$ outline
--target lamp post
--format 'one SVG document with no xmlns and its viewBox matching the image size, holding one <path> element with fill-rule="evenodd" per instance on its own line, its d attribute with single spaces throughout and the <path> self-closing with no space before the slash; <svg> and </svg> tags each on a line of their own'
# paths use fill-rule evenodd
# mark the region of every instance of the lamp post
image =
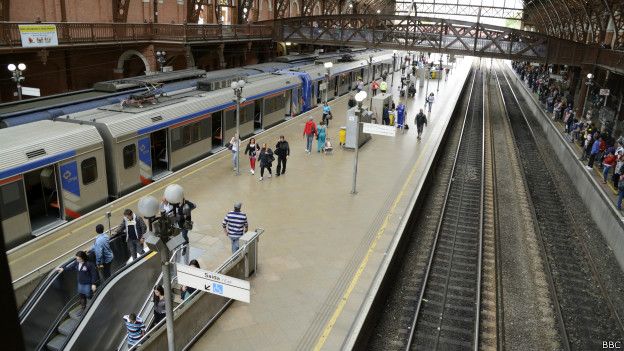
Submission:
<svg viewBox="0 0 624 351">
<path fill-rule="evenodd" d="M 436 92 L 439 92 L 440 81 L 442 76 L 443 69 L 442 68 L 442 53 L 439 60 L 440 65 L 439 68 L 439 72 L 437 77 L 438 79 L 437 85 L 437 89 Z"/>
<path fill-rule="evenodd" d="M 357 171 L 359 150 L 359 141 L 360 127 L 360 123 L 362 112 L 362 102 L 367 98 L 367 93 L 363 90 L 355 94 L 355 99 L 357 103 L 358 109 L 356 116 L 355 153 L 354 161 L 353 178 L 352 189 L 351 194 L 356 194 Z"/>
<path fill-rule="evenodd" d="M 163 279 L 163 286 L 165 294 L 165 301 L 166 323 L 168 346 L 168 351 L 175 351 L 174 332 L 173 298 L 171 286 L 171 253 L 178 247 L 184 243 L 184 238 L 180 235 L 180 230 L 175 224 L 172 218 L 167 215 L 160 207 L 159 201 L 154 196 L 145 196 L 138 201 L 138 212 L 144 217 L 148 219 L 149 229 L 150 233 L 146 239 L 146 243 L 150 249 L 160 253 Z M 164 192 L 164 196 L 168 202 L 175 207 L 180 205 L 183 201 L 184 196 L 182 187 L 176 184 L 172 184 L 167 187 Z M 160 217 L 156 216 L 160 213 Z"/>
<path fill-rule="evenodd" d="M 391 88 L 393 88 L 394 76 L 396 69 L 396 57 L 397 51 L 395 50 L 393 50 L 393 63 L 391 79 Z"/>
<path fill-rule="evenodd" d="M 328 101 L 328 92 L 330 83 L 330 79 L 331 69 L 333 67 L 333 63 L 331 62 L 325 62 L 324 64 L 324 68 L 325 66 L 327 72 L 326 75 L 326 79 L 325 98 L 324 100 L 326 104 Z"/>
<path fill-rule="evenodd" d="M 243 18 L 244 16 L 245 23 L 248 23 L 248 18 L 247 16 L 248 10 L 247 8 L 243 8 L 243 14 L 244 12 Z"/>
<path fill-rule="evenodd" d="M 232 82 L 231 87 L 233 90 L 235 95 L 236 109 L 236 152 L 235 150 L 236 156 L 236 175 L 240 175 L 239 161 L 240 151 L 240 104 L 246 100 L 242 96 L 242 90 L 245 85 L 245 81 L 241 79 L 237 82 Z"/>
<path fill-rule="evenodd" d="M 161 73 L 163 70 L 164 65 L 166 62 L 166 51 L 162 50 L 164 51 L 157 51 L 155 55 L 156 55 L 156 59 L 159 65 Z"/>
<path fill-rule="evenodd" d="M 22 100 L 22 88 L 21 84 L 25 79 L 22 72 L 26 70 L 26 66 L 24 63 L 20 63 L 16 66 L 15 64 L 10 64 L 8 65 L 8 69 L 11 73 L 12 74 L 12 78 L 11 79 L 15 82 L 17 86 L 17 90 L 18 100 Z"/>
<path fill-rule="evenodd" d="M 583 110 L 582 109 L 580 118 L 583 119 L 585 116 L 585 110 L 587 109 L 587 105 L 590 89 L 592 85 L 593 87 L 594 82 L 593 81 L 594 76 L 592 73 L 588 73 L 587 76 L 587 80 L 585 83 L 587 86 L 586 95 Z"/>
<path fill-rule="evenodd" d="M 370 79 L 369 86 L 371 97 L 370 102 L 369 109 L 372 109 L 372 84 L 374 79 L 373 68 L 372 69 L 373 54 L 369 55 L 369 73 Z M 366 96 L 365 94 L 364 99 Z"/>
</svg>

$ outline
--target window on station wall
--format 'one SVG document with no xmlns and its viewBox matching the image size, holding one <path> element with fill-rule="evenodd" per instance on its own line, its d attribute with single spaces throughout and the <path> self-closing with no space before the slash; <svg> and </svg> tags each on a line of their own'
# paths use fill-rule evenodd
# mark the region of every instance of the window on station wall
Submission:
<svg viewBox="0 0 624 351">
<path fill-rule="evenodd" d="M 193 144 L 211 137 L 210 127 L 211 129 L 211 118 L 205 118 L 200 121 L 175 128 L 171 130 L 171 139 L 172 151 L 176 151 Z"/>
<path fill-rule="evenodd" d="M 97 167 L 97 161 L 95 157 L 90 158 L 86 159 L 81 162 L 81 166 L 82 184 L 85 185 L 92 183 L 96 181 L 98 176 Z"/>
<path fill-rule="evenodd" d="M 128 169 L 133 167 L 136 163 L 137 158 L 136 155 L 136 146 L 134 143 L 124 147 L 122 151 L 124 169 Z"/>
</svg>

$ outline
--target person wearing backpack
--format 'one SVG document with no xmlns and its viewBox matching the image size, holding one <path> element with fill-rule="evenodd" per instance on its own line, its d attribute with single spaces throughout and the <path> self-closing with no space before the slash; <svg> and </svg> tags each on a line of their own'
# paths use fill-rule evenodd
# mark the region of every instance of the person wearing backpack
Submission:
<svg viewBox="0 0 624 351">
<path fill-rule="evenodd" d="M 317 130 L 316 125 L 313 119 L 313 117 L 309 117 L 309 119 L 306 123 L 304 127 L 303 136 L 306 140 L 306 147 L 305 149 L 306 153 L 310 154 L 312 145 L 314 138 L 314 137 L 317 133 Z"/>
<path fill-rule="evenodd" d="M 266 143 L 263 143 L 259 156 L 260 166 L 260 172 L 261 174 L 259 180 L 263 180 L 264 170 L 268 170 L 269 176 L 267 177 L 271 178 L 272 174 L 271 167 L 272 169 L 272 163 L 274 160 L 273 151 L 269 148 L 268 148 Z"/>
</svg>

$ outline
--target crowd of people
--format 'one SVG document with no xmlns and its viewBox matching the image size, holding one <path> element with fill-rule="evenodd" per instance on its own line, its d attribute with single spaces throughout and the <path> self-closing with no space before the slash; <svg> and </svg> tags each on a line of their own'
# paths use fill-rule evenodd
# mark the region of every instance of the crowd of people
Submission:
<svg viewBox="0 0 624 351">
<path fill-rule="evenodd" d="M 557 122 L 563 123 L 563 130 L 570 142 L 579 146 L 580 150 L 579 158 L 588 170 L 599 169 L 604 184 L 610 183 L 618 193 L 616 207 L 621 210 L 624 197 L 624 136 L 616 136 L 611 129 L 605 126 L 601 128 L 596 124 L 596 117 L 591 106 L 587 109 L 587 113 L 583 116 L 578 116 L 575 110 L 574 93 L 570 91 L 569 76 L 567 72 L 563 72 L 560 79 L 553 79 L 546 65 L 534 65 L 522 62 L 513 62 L 512 67 L 520 78 L 538 98 L 549 115 Z"/>
</svg>

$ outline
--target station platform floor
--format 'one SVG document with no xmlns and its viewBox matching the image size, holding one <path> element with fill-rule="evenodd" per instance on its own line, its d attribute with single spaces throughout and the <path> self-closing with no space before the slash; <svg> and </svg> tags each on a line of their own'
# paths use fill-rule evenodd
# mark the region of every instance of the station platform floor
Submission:
<svg viewBox="0 0 624 351">
<path fill-rule="evenodd" d="M 279 350 L 340 349 L 369 291 L 376 273 L 407 209 L 411 198 L 421 187 L 468 73 L 472 60 L 466 57 L 456 65 L 447 81 L 440 81 L 440 90 L 436 93 L 436 81 L 431 81 L 428 89 L 436 94 L 436 100 L 421 142 L 417 142 L 414 116 L 425 102 L 425 87 L 418 89 L 417 97 L 406 99 L 410 129 L 393 137 L 375 136 L 360 148 L 357 195 L 350 195 L 354 152 L 337 147 L 339 127 L 344 124 L 347 98 L 343 97 L 331 102 L 334 118 L 330 124 L 329 134 L 335 142 L 334 155 L 305 154 L 302 132 L 307 115 L 287 122 L 257 137 L 258 141 L 273 147 L 282 133 L 290 143 L 291 152 L 286 175 L 258 181 L 258 174 L 250 176 L 247 158 L 241 159 L 242 173 L 238 178 L 232 175 L 230 157 L 221 157 L 209 168 L 202 169 L 190 179 L 180 179 L 179 183 L 187 190 L 187 197 L 198 204 L 197 228 L 189 238 L 202 268 L 211 269 L 223 261 L 229 252 L 230 243 L 220 229 L 221 219 L 234 203 L 240 200 L 249 218 L 250 228 L 262 227 L 266 230 L 260 241 L 259 269 L 251 279 L 252 292 L 250 304 L 235 302 L 195 344 L 192 350 Z M 310 114 L 320 121 L 320 111 L 316 110 Z M 400 101 L 395 81 L 396 102 Z M 395 74 L 395 80 L 400 81 L 400 74 Z"/>
</svg>

